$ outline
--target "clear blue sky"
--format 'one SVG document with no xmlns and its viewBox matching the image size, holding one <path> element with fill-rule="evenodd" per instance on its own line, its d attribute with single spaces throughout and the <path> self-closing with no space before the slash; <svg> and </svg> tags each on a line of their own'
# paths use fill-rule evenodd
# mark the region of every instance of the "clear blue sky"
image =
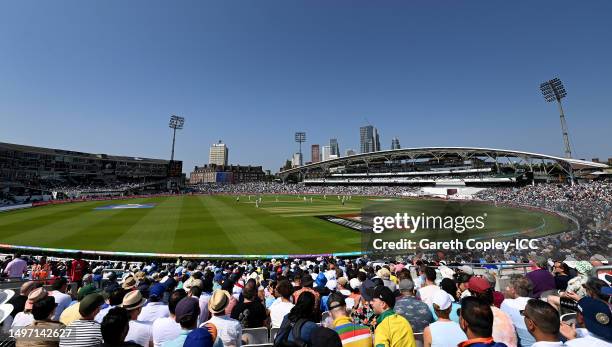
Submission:
<svg viewBox="0 0 612 347">
<path fill-rule="evenodd" d="M 392 137 L 399 136 L 402 147 L 429 146 L 487 146 L 563 155 L 557 106 L 544 102 L 539 90 L 539 82 L 557 76 L 563 80 L 569 93 L 564 102 L 576 158 L 612 157 L 612 1 L 274 1 L 78 1 L 3 1 L 0 5 L 0 141 L 101 153 L 161 158 L 170 157 L 171 131 L 166 125 L 172 113 L 186 117 L 185 129 L 178 134 L 176 152 L 187 173 L 196 165 L 207 163 L 209 145 L 221 139 L 229 145 L 231 164 L 259 164 L 274 172 L 298 149 L 292 138 L 295 130 L 307 131 L 306 159 L 310 161 L 309 146 L 337 137 L 342 151 L 359 148 L 359 127 L 368 122 L 380 129 L 382 148 L 389 149 Z"/>
</svg>

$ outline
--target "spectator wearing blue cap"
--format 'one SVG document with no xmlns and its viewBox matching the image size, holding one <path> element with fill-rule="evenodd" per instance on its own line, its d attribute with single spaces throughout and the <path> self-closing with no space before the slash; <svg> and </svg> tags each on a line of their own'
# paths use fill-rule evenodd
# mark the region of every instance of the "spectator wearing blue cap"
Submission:
<svg viewBox="0 0 612 347">
<path fill-rule="evenodd" d="M 167 305 L 162 301 L 166 288 L 163 284 L 156 283 L 150 287 L 149 292 L 149 296 L 147 304 L 143 307 L 141 312 L 138 317 L 138 321 L 152 322 L 159 318 L 168 317 L 170 313 Z"/>
<path fill-rule="evenodd" d="M 579 325 L 584 326 L 587 330 L 581 330 L 581 334 L 577 333 L 576 328 L 565 323 L 561 324 L 561 332 L 568 340 L 565 346 L 572 347 L 580 347 L 584 346 L 593 347 L 607 346 L 608 347 L 612 346 L 612 313 L 609 305 L 605 302 L 601 300 L 589 297 L 584 297 L 578 301 L 578 310 L 577 321 Z"/>
<path fill-rule="evenodd" d="M 203 328 L 198 328 L 191 331 L 186 337 L 184 341 L 183 347 L 212 347 L 214 344 L 214 339 L 211 333 L 207 329 Z"/>
<path fill-rule="evenodd" d="M 162 344 L 162 347 L 182 347 L 185 342 L 187 337 L 193 330 L 197 328 L 198 320 L 200 312 L 198 299 L 193 297 L 184 297 L 177 305 L 175 311 L 175 321 L 181 325 L 181 332 L 179 336 L 172 340 Z"/>
</svg>

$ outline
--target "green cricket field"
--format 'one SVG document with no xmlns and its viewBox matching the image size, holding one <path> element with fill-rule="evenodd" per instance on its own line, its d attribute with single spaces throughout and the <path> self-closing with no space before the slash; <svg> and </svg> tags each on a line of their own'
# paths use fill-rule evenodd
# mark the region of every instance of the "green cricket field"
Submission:
<svg viewBox="0 0 612 347">
<path fill-rule="evenodd" d="M 364 204 L 383 199 L 372 197 L 353 197 L 343 203 L 338 196 L 314 196 L 266 195 L 261 197 L 261 203 L 255 204 L 256 196 L 198 195 L 183 195 L 119 200 L 93 201 L 50 205 L 0 213 L 0 244 L 60 249 L 167 254 L 239 255 L 288 255 L 357 252 L 361 250 L 361 233 L 345 226 L 333 223 L 317 216 L 339 216 L 347 218 L 359 215 Z M 562 232 L 571 227 L 568 221 L 556 215 L 536 210 L 496 206 L 483 203 L 462 203 L 462 210 L 474 214 L 487 213 L 488 222 L 481 235 L 492 237 L 505 237 L 527 231 L 530 237 Z M 441 211 L 454 202 L 420 199 L 395 199 L 402 203 L 405 211 L 417 214 Z"/>
</svg>

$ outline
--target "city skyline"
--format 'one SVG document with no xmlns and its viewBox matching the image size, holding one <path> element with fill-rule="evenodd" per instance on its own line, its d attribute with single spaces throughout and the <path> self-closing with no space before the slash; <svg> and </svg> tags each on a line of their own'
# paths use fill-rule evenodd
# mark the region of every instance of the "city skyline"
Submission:
<svg viewBox="0 0 612 347">
<path fill-rule="evenodd" d="M 296 128 L 309 134 L 306 145 L 327 143 L 335 137 L 342 148 L 360 149 L 357 129 L 367 123 L 377 127 L 384 150 L 397 135 L 403 147 L 466 146 L 510 149 L 564 156 L 557 108 L 541 99 L 540 82 L 559 77 L 569 93 L 563 101 L 574 158 L 612 158 L 612 143 L 608 140 L 612 124 L 607 99 L 612 92 L 607 76 L 612 75 L 612 48 L 604 43 L 612 39 L 608 15 L 612 10 L 611 1 L 595 1 L 584 4 L 567 1 L 493 4 L 489 2 L 437 3 L 299 2 L 268 1 L 256 4 L 208 3 L 189 1 L 178 4 L 135 2 L 84 3 L 75 1 L 56 3 L 9 2 L 0 10 L 0 48 L 4 53 L 0 68 L 4 82 L 0 87 L 0 141 L 11 143 L 93 153 L 164 159 L 171 157 L 172 131 L 166 124 L 173 113 L 186 118 L 185 127 L 176 134 L 175 158 L 184 162 L 183 171 L 206 162 L 208 145 L 220 137 L 232 148 L 231 164 L 260 165 L 275 171 L 296 149 L 292 136 Z M 550 18 L 575 25 L 554 27 L 557 38 L 551 40 L 550 25 L 541 19 Z M 165 27 L 158 23 L 177 23 Z"/>
</svg>

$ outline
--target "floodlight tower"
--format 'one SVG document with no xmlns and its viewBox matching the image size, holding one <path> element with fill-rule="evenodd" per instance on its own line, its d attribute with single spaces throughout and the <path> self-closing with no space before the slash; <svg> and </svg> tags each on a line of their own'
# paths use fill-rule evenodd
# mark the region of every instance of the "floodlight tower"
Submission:
<svg viewBox="0 0 612 347">
<path fill-rule="evenodd" d="M 564 144 L 565 158 L 571 158 L 572 156 L 568 132 L 567 125 L 565 119 L 564 113 L 561 102 L 561 99 L 565 97 L 567 94 L 562 82 L 559 78 L 554 78 L 554 79 L 544 82 L 539 86 L 546 101 L 549 102 L 557 101 L 560 113 L 560 118 L 563 137 Z"/>
<path fill-rule="evenodd" d="M 306 133 L 304 132 L 296 132 L 295 135 L 295 142 L 298 142 L 299 144 L 299 149 L 300 161 L 299 165 L 302 166 L 302 146 L 301 148 L 302 143 L 306 141 Z"/>
<path fill-rule="evenodd" d="M 176 130 L 179 129 L 183 129 L 185 119 L 183 118 L 185 117 L 181 117 L 174 115 L 172 115 L 169 122 L 169 127 L 173 129 L 173 139 L 172 144 L 171 161 L 175 160 L 174 159 L 175 140 Z"/>
</svg>

